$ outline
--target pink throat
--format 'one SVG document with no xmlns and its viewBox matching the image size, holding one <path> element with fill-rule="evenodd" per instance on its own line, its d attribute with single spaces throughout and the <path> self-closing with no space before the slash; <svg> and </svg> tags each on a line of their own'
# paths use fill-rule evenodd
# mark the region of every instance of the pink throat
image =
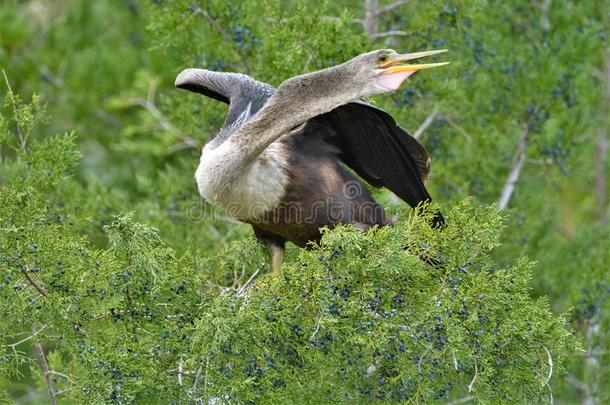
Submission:
<svg viewBox="0 0 610 405">
<path fill-rule="evenodd" d="M 383 90 L 388 91 L 392 91 L 398 89 L 403 82 L 416 71 L 404 71 L 402 72 L 391 73 L 385 74 L 383 73 L 377 76 L 376 81 L 376 86 Z"/>
</svg>

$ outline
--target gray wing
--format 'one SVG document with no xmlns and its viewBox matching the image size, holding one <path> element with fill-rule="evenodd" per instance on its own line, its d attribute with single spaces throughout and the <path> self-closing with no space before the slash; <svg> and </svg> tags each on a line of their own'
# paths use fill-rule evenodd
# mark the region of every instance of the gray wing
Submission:
<svg viewBox="0 0 610 405">
<path fill-rule="evenodd" d="M 176 78 L 175 87 L 198 93 L 229 104 L 229 112 L 225 120 L 224 127 L 245 123 L 249 118 L 257 112 L 274 93 L 275 89 L 270 85 L 256 80 L 246 75 L 238 73 L 222 72 L 191 68 L 183 70 Z"/>
</svg>

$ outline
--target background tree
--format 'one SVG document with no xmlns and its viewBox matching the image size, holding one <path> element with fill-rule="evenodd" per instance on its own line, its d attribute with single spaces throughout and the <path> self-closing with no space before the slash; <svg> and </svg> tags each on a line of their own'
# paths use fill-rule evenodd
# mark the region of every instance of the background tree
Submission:
<svg viewBox="0 0 610 405">
<path fill-rule="evenodd" d="M 554 398 L 556 402 L 606 403 L 609 399 L 609 276 L 608 129 L 610 125 L 610 68 L 607 19 L 608 1 L 337 1 L 322 5 L 318 2 L 244 1 L 234 5 L 223 1 L 6 1 L 0 5 L 0 62 L 3 100 L 0 159 L 0 304 L 4 316 L 0 328 L 0 372 L 5 399 L 34 404 L 48 398 L 59 402 L 183 402 L 213 399 L 297 402 L 313 397 L 334 400 L 394 400 L 495 403 Z M 224 120 L 224 105 L 173 90 L 173 78 L 183 67 L 196 66 L 247 73 L 276 86 L 290 76 L 336 64 L 368 50 L 385 47 L 403 51 L 449 47 L 451 67 L 415 77 L 396 94 L 372 99 L 418 136 L 434 158 L 429 188 L 449 216 L 449 229 L 440 236 L 382 191 L 376 195 L 401 218 L 398 228 L 362 234 L 346 228 L 327 233 L 321 246 L 309 251 L 290 248 L 284 273 L 276 280 L 251 275 L 265 271 L 265 250 L 253 243 L 247 226 L 227 222 L 222 214 L 200 201 L 192 179 L 201 146 Z M 451 266 L 431 270 L 401 247 L 406 243 L 444 253 Z M 566 331 L 573 329 L 583 351 Z M 492 203 L 506 211 L 501 218 Z"/>
</svg>

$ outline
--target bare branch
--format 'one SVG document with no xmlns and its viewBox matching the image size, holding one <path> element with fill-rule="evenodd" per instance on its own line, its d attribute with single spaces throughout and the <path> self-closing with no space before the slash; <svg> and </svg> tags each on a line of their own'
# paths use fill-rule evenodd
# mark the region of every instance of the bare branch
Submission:
<svg viewBox="0 0 610 405">
<path fill-rule="evenodd" d="M 147 93 L 147 97 L 146 99 L 138 97 L 131 100 L 131 104 L 143 107 L 158 123 L 161 127 L 163 129 L 173 134 L 177 138 L 181 140 L 180 144 L 175 145 L 170 148 L 170 152 L 174 152 L 182 149 L 193 148 L 198 149 L 202 146 L 199 141 L 186 135 L 172 124 L 155 105 L 155 98 L 156 84 L 151 80 Z"/>
<path fill-rule="evenodd" d="M 573 386 L 579 391 L 581 392 L 582 396 L 582 404 L 593 404 L 595 403 L 591 394 L 591 389 L 590 391 L 589 386 L 582 381 L 576 378 L 568 373 L 565 378 L 568 383 Z"/>
<path fill-rule="evenodd" d="M 508 176 L 500 197 L 498 205 L 500 210 L 504 210 L 508 205 L 514 191 L 516 183 L 519 179 L 525 158 L 525 153 L 527 144 L 527 140 L 530 130 L 529 125 L 526 125 L 523 129 L 517 144 L 517 150 L 515 160 L 512 168 Z"/>
<path fill-rule="evenodd" d="M 259 274 L 261 270 L 261 267 L 259 267 L 252 275 L 242 287 L 238 290 L 237 295 L 242 295 L 245 290 L 256 278 Z"/>
<path fill-rule="evenodd" d="M 49 398 L 51 405 L 57 405 L 56 394 L 53 388 L 52 382 L 50 377 L 51 373 L 49 369 L 45 353 L 42 346 L 40 342 L 36 341 L 34 344 L 40 367 L 43 372 L 44 379 L 47 386 L 47 390 Z"/>
<path fill-rule="evenodd" d="M 607 222 L 610 211 L 608 195 L 608 176 L 607 171 L 608 159 L 608 155 L 610 143 L 609 134 L 610 121 L 600 125 L 598 139 L 596 145 L 595 168 L 595 184 L 599 209 L 598 220 L 602 226 Z M 610 112 L 610 51 L 606 51 L 604 62 L 604 70 L 602 80 L 606 82 L 605 106 L 604 107 L 606 112 Z"/>
<path fill-rule="evenodd" d="M 413 136 L 415 139 L 419 140 L 424 132 L 429 128 L 434 121 L 438 113 L 438 109 L 435 107 L 433 110 L 424 121 L 417 129 L 414 133 Z"/>
<path fill-rule="evenodd" d="M 222 25 L 215 19 L 211 16 L 207 10 L 198 7 L 193 13 L 203 15 L 210 25 L 214 27 L 222 36 L 225 42 L 230 44 L 234 43 L 233 36 L 229 35 Z M 249 64 L 247 59 L 237 50 L 233 47 L 230 48 L 235 54 L 238 58 L 247 72 L 251 72 L 251 68 Z"/>
<path fill-rule="evenodd" d="M 47 297 L 48 297 L 48 293 L 32 278 L 26 269 L 21 268 L 20 270 L 24 275 L 28 281 L 42 296 Z"/>
<path fill-rule="evenodd" d="M 381 16 L 388 13 L 401 6 L 409 2 L 411 0 L 398 0 L 393 3 L 387 5 L 377 9 L 375 15 L 377 17 Z"/>
<path fill-rule="evenodd" d="M 450 402 L 446 405 L 456 405 L 470 402 L 474 400 L 474 397 L 472 396 L 467 396 Z"/>
<path fill-rule="evenodd" d="M 553 373 L 553 362 L 551 354 L 547 348 L 545 347 L 543 347 L 547 354 L 548 358 L 549 371 L 545 383 L 547 386 L 550 381 Z"/>
<path fill-rule="evenodd" d="M 371 37 L 376 33 L 379 16 L 378 13 L 378 0 L 365 0 L 365 16 L 363 20 L 363 25 L 365 30 L 367 34 Z"/>
<path fill-rule="evenodd" d="M 468 391 L 469 393 L 472 392 L 474 384 L 477 378 L 478 374 L 478 368 L 476 358 L 474 358 L 474 363 L 475 373 L 468 387 Z"/>
<path fill-rule="evenodd" d="M 380 7 L 378 0 L 364 0 L 365 15 L 363 19 L 357 19 L 354 21 L 363 25 L 366 32 L 371 39 L 373 39 L 391 36 L 400 36 L 409 35 L 405 32 L 400 30 L 390 30 L 385 32 L 377 33 L 377 27 L 380 17 L 394 10 L 404 4 L 405 4 L 411 0 L 398 0 L 385 6 Z"/>
<path fill-rule="evenodd" d="M 472 144 L 472 141 L 473 137 L 463 128 L 450 118 L 451 117 L 444 116 L 442 119 L 455 129 L 461 134 L 465 137 L 469 144 Z"/>
<path fill-rule="evenodd" d="M 71 391 L 75 390 L 76 388 L 74 387 L 70 387 L 68 388 L 56 391 L 55 394 L 57 396 L 59 396 Z"/>
<path fill-rule="evenodd" d="M 544 31 L 549 31 L 551 28 L 551 23 L 549 17 L 549 9 L 551 5 L 552 1 L 553 0 L 543 0 L 541 4 L 539 4 L 539 8 L 541 13 L 541 26 Z"/>
<path fill-rule="evenodd" d="M 195 376 L 195 380 L 192 389 L 192 394 L 194 398 L 197 398 L 198 387 L 202 372 L 202 367 L 199 367 L 197 371 Z"/>
<path fill-rule="evenodd" d="M 182 357 L 181 357 L 179 361 L 178 374 L 178 382 L 180 386 L 182 386 L 183 378 L 183 369 L 184 363 Z"/>
<path fill-rule="evenodd" d="M 7 344 L 5 347 L 9 348 L 13 350 L 15 349 L 15 347 L 33 338 L 41 332 L 46 329 L 48 325 L 45 325 L 38 330 L 33 332 L 32 334 L 25 338 L 17 342 L 11 344 Z"/>
<path fill-rule="evenodd" d="M 309 339 L 309 341 L 312 341 L 315 336 L 318 332 L 320 328 L 320 323 L 322 319 L 323 318 L 321 314 L 318 317 L 316 327 Z"/>
<path fill-rule="evenodd" d="M 58 376 L 67 380 L 71 382 L 72 383 L 74 383 L 74 381 L 69 375 L 59 372 L 53 370 L 49 370 L 48 373 L 54 375 Z M 57 392 L 56 393 L 57 395 Z"/>
<path fill-rule="evenodd" d="M 407 32 L 399 30 L 390 30 L 383 32 L 370 34 L 370 38 L 374 39 L 391 36 L 405 36 L 409 35 Z"/>
</svg>

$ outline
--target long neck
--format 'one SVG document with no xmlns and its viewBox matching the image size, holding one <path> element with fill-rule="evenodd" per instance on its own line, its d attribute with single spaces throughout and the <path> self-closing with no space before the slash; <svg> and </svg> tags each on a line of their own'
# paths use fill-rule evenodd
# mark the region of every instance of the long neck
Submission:
<svg viewBox="0 0 610 405">
<path fill-rule="evenodd" d="M 239 128 L 230 138 L 238 147 L 244 165 L 250 164 L 272 143 L 295 127 L 310 119 L 351 101 L 361 96 L 353 88 L 349 70 L 344 64 L 312 73 L 292 78 L 283 83 L 263 108 L 248 122 Z"/>
</svg>

